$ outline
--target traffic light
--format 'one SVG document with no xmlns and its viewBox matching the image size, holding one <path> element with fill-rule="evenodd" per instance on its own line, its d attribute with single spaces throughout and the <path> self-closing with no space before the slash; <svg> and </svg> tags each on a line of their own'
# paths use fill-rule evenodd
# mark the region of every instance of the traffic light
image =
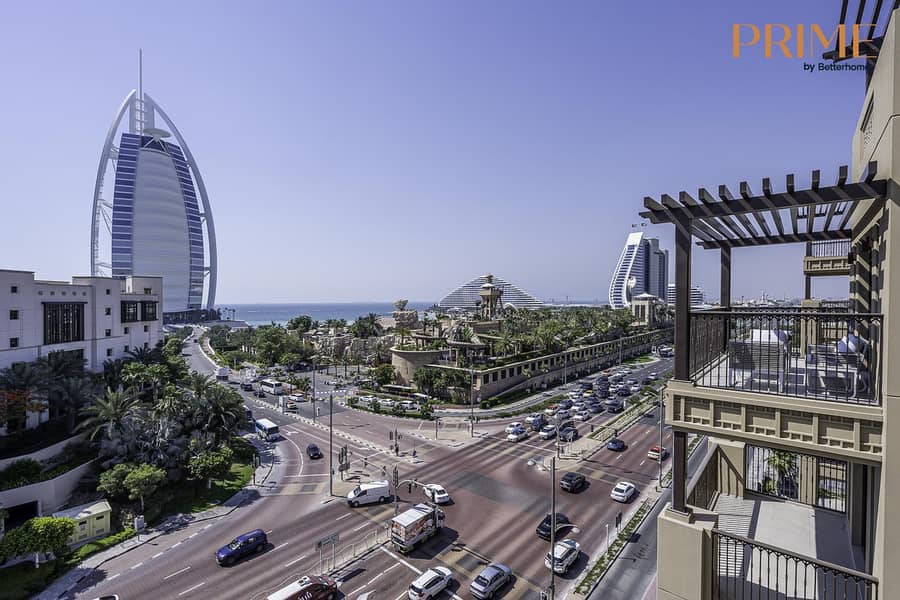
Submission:
<svg viewBox="0 0 900 600">
<path fill-rule="evenodd" d="M 393 440 L 394 438 L 394 434 L 393 430 L 390 430 L 389 433 L 389 440 Z"/>
<path fill-rule="evenodd" d="M 622 518 L 622 513 L 623 512 L 619 511 L 616 516 L 615 522 L 617 529 L 620 527 Z"/>
</svg>

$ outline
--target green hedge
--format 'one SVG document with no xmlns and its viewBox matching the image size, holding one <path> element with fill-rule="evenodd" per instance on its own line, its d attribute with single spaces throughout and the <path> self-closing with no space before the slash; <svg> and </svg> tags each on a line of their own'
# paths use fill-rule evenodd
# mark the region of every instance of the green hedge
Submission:
<svg viewBox="0 0 900 600">
<path fill-rule="evenodd" d="M 59 476 L 97 457 L 97 452 L 89 444 L 69 444 L 59 456 L 65 458 L 64 462 L 57 464 L 50 463 L 46 464 L 30 459 L 22 459 L 13 462 L 0 472 L 0 491 L 16 488 L 52 479 Z"/>
</svg>

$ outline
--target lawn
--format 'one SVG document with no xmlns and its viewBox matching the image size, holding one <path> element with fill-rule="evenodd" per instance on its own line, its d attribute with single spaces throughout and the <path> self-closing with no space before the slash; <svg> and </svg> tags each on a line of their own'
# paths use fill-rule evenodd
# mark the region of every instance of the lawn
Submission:
<svg viewBox="0 0 900 600">
<path fill-rule="evenodd" d="M 174 495 L 166 504 L 161 513 L 160 521 L 166 516 L 178 513 L 187 514 L 208 509 L 229 499 L 249 483 L 252 477 L 253 467 L 251 463 L 235 461 L 231 466 L 228 476 L 220 480 L 213 480 L 211 487 L 207 489 L 204 485 L 182 484 L 172 491 Z"/>
</svg>

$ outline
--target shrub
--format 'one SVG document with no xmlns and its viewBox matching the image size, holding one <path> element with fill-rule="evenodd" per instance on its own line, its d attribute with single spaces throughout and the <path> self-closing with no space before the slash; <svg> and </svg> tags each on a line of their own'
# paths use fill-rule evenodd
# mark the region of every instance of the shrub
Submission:
<svg viewBox="0 0 900 600">
<path fill-rule="evenodd" d="M 9 489 L 23 486 L 38 480 L 44 468 L 41 463 L 32 459 L 22 459 L 13 462 L 0 472 L 0 489 Z"/>
</svg>

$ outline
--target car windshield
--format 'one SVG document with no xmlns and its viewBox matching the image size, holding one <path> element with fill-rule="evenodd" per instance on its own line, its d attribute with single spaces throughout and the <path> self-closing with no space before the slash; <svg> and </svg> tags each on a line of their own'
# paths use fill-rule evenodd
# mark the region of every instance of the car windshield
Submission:
<svg viewBox="0 0 900 600">
<path fill-rule="evenodd" d="M 480 586 L 484 586 L 488 585 L 489 581 L 484 575 L 479 575 L 475 578 L 474 582 Z"/>
<path fill-rule="evenodd" d="M 238 539 L 234 539 L 231 543 L 228 544 L 228 548 L 232 550 L 234 550 L 240 548 L 241 544 L 241 543 Z"/>
<path fill-rule="evenodd" d="M 615 488 L 616 492 L 625 492 L 628 488 L 629 487 L 625 484 L 617 484 Z"/>
<path fill-rule="evenodd" d="M 419 587 L 414 584 L 410 585 L 410 590 L 414 593 L 418 595 L 420 595 L 423 593 L 423 589 Z"/>
</svg>

